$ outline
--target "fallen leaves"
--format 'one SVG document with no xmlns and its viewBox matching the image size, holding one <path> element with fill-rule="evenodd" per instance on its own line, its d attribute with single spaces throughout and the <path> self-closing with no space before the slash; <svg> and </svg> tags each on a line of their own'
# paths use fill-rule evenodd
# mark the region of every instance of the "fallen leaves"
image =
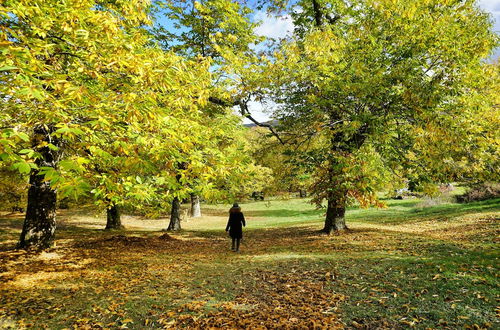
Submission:
<svg viewBox="0 0 500 330">
<path fill-rule="evenodd" d="M 61 230 L 58 247 L 41 254 L 29 254 L 24 251 L 6 250 L 0 252 L 0 324 L 20 328 L 35 324 L 48 324 L 52 327 L 70 327 L 82 329 L 127 328 L 340 328 L 347 326 L 355 328 L 382 328 L 436 325 L 452 328 L 460 326 L 480 324 L 474 317 L 470 299 L 481 306 L 492 306 L 496 299 L 486 290 L 491 284 L 488 276 L 495 274 L 496 266 L 484 259 L 468 261 L 463 242 L 444 243 L 461 235 L 451 229 L 446 231 L 441 240 L 435 240 L 444 220 L 423 229 L 411 224 L 394 226 L 380 225 L 353 229 L 348 234 L 330 237 L 319 235 L 311 228 L 303 227 L 246 231 L 240 255 L 228 251 L 230 243 L 221 233 L 192 231 L 172 234 L 145 231 L 112 233 L 90 230 Z M 378 315 L 370 319 L 356 316 L 347 321 L 345 315 L 348 305 L 364 310 L 399 310 L 390 315 L 393 319 Z M 437 292 L 433 286 L 452 285 L 455 280 L 477 285 L 469 291 L 451 292 Z M 420 315 L 422 306 L 434 306 L 440 299 L 449 317 Z M 481 234 L 496 227 L 489 217 L 486 222 L 470 217 L 466 224 L 472 228 L 472 218 L 489 227 L 480 229 Z M 454 229 L 460 230 L 459 222 L 453 222 Z M 380 269 L 380 264 L 391 265 Z M 469 288 L 465 283 L 459 288 Z"/>
<path fill-rule="evenodd" d="M 325 281 L 332 279 L 331 273 L 327 276 L 319 272 L 293 272 L 285 274 L 274 271 L 259 271 L 257 272 L 246 272 L 244 277 L 248 283 L 256 281 L 259 285 L 244 287 L 240 294 L 231 302 L 218 305 L 217 310 L 204 315 L 202 308 L 204 302 L 197 302 L 184 305 L 178 312 L 202 312 L 195 315 L 169 315 L 173 322 L 168 326 L 174 328 L 184 327 L 203 328 L 219 327 L 242 328 L 324 328 L 329 329 L 344 328 L 337 316 L 336 311 L 340 303 L 344 300 L 345 296 L 336 293 L 325 287 Z"/>
</svg>

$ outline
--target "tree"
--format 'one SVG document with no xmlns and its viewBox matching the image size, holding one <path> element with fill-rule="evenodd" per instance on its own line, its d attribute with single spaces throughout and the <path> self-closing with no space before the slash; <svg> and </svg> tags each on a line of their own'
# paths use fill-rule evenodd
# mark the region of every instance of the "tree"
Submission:
<svg viewBox="0 0 500 330">
<path fill-rule="evenodd" d="M 439 161 L 439 172 L 453 181 L 462 182 L 469 185 L 476 185 L 490 181 L 497 183 L 500 179 L 500 144 L 499 137 L 500 119 L 498 115 L 498 107 L 500 103 L 500 67 L 498 62 L 490 64 L 484 63 L 479 70 L 470 72 L 467 77 L 468 85 L 465 92 L 452 100 L 441 105 L 433 123 L 429 123 L 426 132 L 429 138 L 422 138 L 422 134 L 419 135 L 412 151 L 419 158 L 423 159 L 424 163 Z"/>
<path fill-rule="evenodd" d="M 294 40 L 284 42 L 269 66 L 270 88 L 273 97 L 280 105 L 274 115 L 281 123 L 281 131 L 289 133 L 294 143 L 311 145 L 304 163 L 314 167 L 313 200 L 320 206 L 326 199 L 327 205 L 324 232 L 345 229 L 345 207 L 356 200 L 364 206 L 380 204 L 375 193 L 383 184 L 410 171 L 419 175 L 426 171 L 430 180 L 441 180 L 447 173 L 441 169 L 439 160 L 448 150 L 440 147 L 441 157 L 431 159 L 428 153 L 415 154 L 424 139 L 429 147 L 431 138 L 436 136 L 431 129 L 447 123 L 442 129 L 471 132 L 471 126 L 461 119 L 463 114 L 448 105 L 467 95 L 472 83 L 468 78 L 483 67 L 483 62 L 499 39 L 492 31 L 489 17 L 478 9 L 473 2 L 425 0 L 417 1 L 345 1 L 305 0 L 299 2 L 301 10 L 294 13 L 296 28 Z M 463 151 L 465 142 L 452 146 Z"/>
<path fill-rule="evenodd" d="M 210 59 L 211 63 L 212 81 L 209 100 L 213 103 L 204 107 L 202 114 L 198 119 L 199 131 L 227 131 L 228 134 L 214 134 L 202 141 L 198 141 L 195 148 L 190 151 L 196 154 L 203 153 L 205 158 L 211 156 L 211 161 L 195 159 L 195 162 L 210 163 L 206 167 L 219 174 L 207 176 L 205 172 L 200 178 L 192 177 L 190 181 L 184 180 L 191 191 L 190 196 L 192 200 L 192 214 L 198 214 L 200 197 L 204 194 L 208 199 L 212 199 L 216 196 L 220 197 L 225 194 L 213 192 L 213 187 L 223 187 L 215 183 L 222 177 L 227 177 L 224 170 L 224 166 L 232 167 L 232 174 L 238 175 L 244 172 L 239 170 L 239 166 L 229 161 L 230 157 L 222 156 L 213 157 L 214 151 L 220 148 L 225 151 L 226 155 L 232 154 L 231 146 L 226 145 L 228 139 L 235 139 L 234 130 L 229 126 L 239 124 L 233 120 L 233 115 L 227 109 L 242 103 L 242 99 L 246 97 L 248 92 L 242 87 L 241 78 L 241 69 L 255 61 L 256 57 L 250 46 L 260 40 L 252 31 L 256 25 L 249 19 L 250 9 L 237 1 L 223 0 L 184 1 L 166 0 L 157 2 L 157 15 L 169 21 L 177 30 L 170 31 L 163 26 L 157 24 L 154 34 L 156 38 L 164 48 L 194 59 Z M 180 228 L 176 211 L 179 207 L 178 200 L 173 200 L 171 222 L 169 228 Z M 191 164 L 187 161 L 183 161 L 183 167 L 190 168 Z M 207 181 L 208 177 L 215 181 Z M 179 172 L 186 172 L 183 168 Z M 231 125 L 227 125 L 228 119 Z M 185 158 L 191 157 L 187 154 Z"/>
<path fill-rule="evenodd" d="M 271 169 L 273 180 L 266 183 L 265 190 L 271 193 L 282 192 L 298 192 L 301 197 L 306 197 L 308 187 L 311 185 L 313 167 L 308 167 L 301 157 L 307 154 L 305 149 L 300 146 L 296 145 L 297 150 L 281 143 L 264 128 L 260 127 L 255 127 L 248 130 L 246 136 L 251 147 L 252 157 L 258 165 Z M 282 139 L 288 140 L 290 136 L 285 134 Z"/>
<path fill-rule="evenodd" d="M 207 66 L 202 62 L 187 63 L 176 55 L 166 53 L 149 43 L 149 36 L 143 27 L 148 23 L 148 3 L 140 0 L 123 2 L 105 1 L 30 1 L 7 0 L 0 7 L 0 17 L 2 28 L 0 32 L 1 54 L 0 96 L 2 100 L 0 119 L 2 126 L 0 145 L 0 160 L 30 177 L 27 212 L 19 246 L 45 248 L 51 245 L 55 230 L 56 188 L 64 195 L 78 195 L 90 190 L 94 177 L 102 175 L 90 162 L 99 149 L 106 153 L 106 141 L 125 141 L 133 133 L 141 135 L 155 130 L 165 115 L 178 116 L 197 111 L 198 105 L 204 102 L 203 93 L 208 75 Z M 134 150 L 132 141 L 128 141 L 127 149 Z"/>
</svg>

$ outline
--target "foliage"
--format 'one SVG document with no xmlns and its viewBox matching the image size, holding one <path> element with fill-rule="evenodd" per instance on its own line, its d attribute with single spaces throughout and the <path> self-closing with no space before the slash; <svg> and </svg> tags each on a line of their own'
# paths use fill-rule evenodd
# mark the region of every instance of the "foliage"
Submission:
<svg viewBox="0 0 500 330">
<path fill-rule="evenodd" d="M 240 119 L 229 113 L 222 111 L 222 113 L 207 115 L 202 113 L 198 121 L 189 121 L 183 119 L 177 123 L 176 134 L 190 142 L 167 149 L 162 142 L 153 148 L 155 156 L 152 160 L 156 162 L 155 172 L 161 174 L 171 172 L 176 173 L 176 177 L 171 176 L 168 180 L 157 179 L 153 196 L 153 203 L 160 202 L 164 194 L 171 190 L 171 195 L 183 199 L 188 198 L 191 194 L 195 194 L 209 201 L 215 201 L 233 199 L 234 192 L 242 190 L 240 184 L 256 173 L 252 165 L 252 160 L 248 157 L 242 133 L 242 128 L 238 123 Z M 170 136 L 163 136 L 163 139 L 176 141 Z"/>
<path fill-rule="evenodd" d="M 134 1 L 119 3 L 89 1 L 80 2 L 39 1 L 28 4 L 17 1 L 7 1 L 1 11 L 3 28 L 2 75 L 1 94 L 4 100 L 0 120 L 3 127 L 0 151 L 2 161 L 24 174 L 39 173 L 65 196 L 77 197 L 90 192 L 98 203 L 106 207 L 127 204 L 142 207 L 156 199 L 157 186 L 176 177 L 178 171 L 167 168 L 158 171 L 158 163 L 166 160 L 158 157 L 158 148 L 172 151 L 168 156 L 169 162 L 179 162 L 181 150 L 190 148 L 197 136 L 189 123 L 199 121 L 199 108 L 205 106 L 210 78 L 207 60 L 187 60 L 150 44 L 150 36 L 142 26 L 149 23 L 148 2 Z M 48 147 L 59 155 L 54 163 L 37 166 L 35 160 L 41 157 L 39 150 Z M 41 125 L 49 128 L 50 135 L 47 140 L 35 141 L 31 130 Z M 174 195 L 168 192 L 159 196 L 168 201 Z M 176 184 L 169 182 L 167 190 L 175 188 Z M 188 126 L 185 131 L 178 130 L 181 125 Z"/>
<path fill-rule="evenodd" d="M 251 46 L 260 42 L 262 38 L 255 35 L 254 30 L 257 25 L 249 19 L 251 11 L 244 3 L 230 0 L 214 0 L 192 1 L 160 0 L 155 2 L 157 11 L 158 22 L 165 21 L 172 25 L 177 29 L 167 30 L 163 25 L 156 23 L 154 33 L 156 40 L 166 49 L 171 50 L 181 55 L 193 58 L 209 58 L 212 63 L 211 69 L 213 76 L 210 96 L 220 99 L 232 106 L 235 100 L 247 99 L 249 91 L 256 87 L 248 84 L 260 60 Z"/>
<path fill-rule="evenodd" d="M 211 202 L 227 200 L 228 201 L 237 201 L 245 200 L 254 192 L 259 192 L 263 191 L 267 192 L 274 179 L 272 174 L 272 170 L 266 167 L 256 164 L 254 159 L 251 154 L 252 144 L 246 138 L 246 130 L 243 126 L 233 123 L 233 135 L 231 140 L 226 140 L 226 143 L 217 147 L 224 155 L 224 161 L 218 171 L 213 183 L 212 192 L 204 197 Z M 233 119 L 237 121 L 241 121 L 238 117 Z M 225 131 L 230 133 L 230 130 Z"/>
<path fill-rule="evenodd" d="M 2 201 L 0 206 L 2 211 L 19 211 L 23 210 L 26 206 L 26 193 L 28 182 L 27 184 L 26 176 L 15 172 L 11 171 L 7 168 L 0 166 L 0 200 Z"/>
<path fill-rule="evenodd" d="M 498 62 L 490 64 L 483 64 L 479 70 L 470 72 L 466 79 L 468 85 L 462 94 L 457 98 L 450 100 L 439 108 L 432 123 L 419 132 L 412 150 L 422 160 L 422 164 L 429 164 L 429 159 L 433 161 L 437 170 L 453 180 L 460 181 L 473 185 L 489 181 L 500 181 L 499 163 L 500 155 L 500 119 L 498 115 L 500 84 L 500 66 Z M 425 167 L 433 166 L 430 164 Z"/>
<path fill-rule="evenodd" d="M 163 1 L 156 1 L 158 11 L 164 18 L 173 23 L 174 29 L 168 29 L 161 25 L 156 26 L 156 36 L 163 46 L 178 53 L 193 57 L 199 56 L 211 58 L 220 64 L 225 60 L 228 52 L 239 55 L 251 52 L 250 46 L 258 40 L 252 30 L 257 26 L 250 21 L 249 15 L 251 11 L 248 7 L 235 1 L 223 0 L 186 1 L 168 0 Z"/>
<path fill-rule="evenodd" d="M 313 186 L 318 206 L 325 198 L 339 206 L 357 201 L 364 205 L 379 204 L 375 191 L 388 182 L 399 184 L 406 178 L 427 182 L 452 180 L 462 173 L 450 171 L 444 159 L 451 158 L 453 163 L 459 160 L 458 154 L 448 153 L 449 148 L 463 151 L 475 147 L 471 140 L 479 139 L 490 165 L 498 152 L 497 142 L 490 143 L 498 138 L 498 132 L 487 126 L 495 126 L 483 120 L 475 123 L 476 130 L 466 118 L 476 118 L 481 111 L 469 103 L 469 92 L 476 87 L 472 78 L 487 72 L 488 80 L 493 70 L 486 69 L 483 60 L 497 43 L 498 37 L 492 32 L 490 18 L 470 2 L 452 1 L 328 1 L 298 2 L 303 9 L 294 16 L 297 29 L 293 40 L 283 42 L 281 49 L 269 65 L 270 88 L 273 97 L 280 105 L 274 116 L 280 120 L 282 131 L 291 135 L 292 144 L 310 145 L 301 152 L 314 169 L 315 182 Z M 437 148 L 438 137 L 443 135 L 469 137 L 466 141 L 448 139 Z M 495 94 L 480 95 L 485 108 Z M 462 107 L 454 107 L 460 99 Z M 483 131 L 489 133 L 481 137 Z"/>
<path fill-rule="evenodd" d="M 496 183 L 490 183 L 486 183 L 478 184 L 471 187 L 463 194 L 456 196 L 457 201 L 463 203 L 469 203 L 475 201 L 479 201 L 498 198 L 500 197 L 500 184 Z"/>
<path fill-rule="evenodd" d="M 246 136 L 251 147 L 252 157 L 256 163 L 272 170 L 273 180 L 266 183 L 266 190 L 273 193 L 286 192 L 295 192 L 307 190 L 311 183 L 311 169 L 304 165 L 304 162 L 297 161 L 293 156 L 301 152 L 292 153 L 274 137 L 270 137 L 268 129 L 260 127 L 253 127 L 247 131 Z"/>
<path fill-rule="evenodd" d="M 195 168 L 197 164 L 204 164 L 198 171 L 190 172 L 191 180 L 178 179 L 188 184 L 183 190 L 202 195 L 206 199 L 212 201 L 216 200 L 242 198 L 256 189 L 263 190 L 265 182 L 269 182 L 269 171 L 252 163 L 240 130 L 235 127 L 239 125 L 230 108 L 237 103 L 234 99 L 241 99 L 247 92 L 242 81 L 243 73 L 250 72 L 256 57 L 250 46 L 260 40 L 253 32 L 256 25 L 250 21 L 250 9 L 243 4 L 228 0 L 188 1 L 156 1 L 158 21 L 166 20 L 178 29 L 170 31 L 157 23 L 154 33 L 155 39 L 165 48 L 183 56 L 198 59 L 210 59 L 212 79 L 209 92 L 211 103 L 205 105 L 196 124 L 198 128 L 190 127 L 190 132 L 199 131 L 200 137 L 193 150 L 195 159 L 190 160 L 188 155 L 181 165 L 187 170 Z M 182 197 L 187 197 L 185 192 Z"/>
</svg>

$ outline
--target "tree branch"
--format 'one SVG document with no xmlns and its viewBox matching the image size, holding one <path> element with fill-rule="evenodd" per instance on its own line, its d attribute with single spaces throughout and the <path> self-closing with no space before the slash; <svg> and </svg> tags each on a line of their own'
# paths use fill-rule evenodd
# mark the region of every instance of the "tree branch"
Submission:
<svg viewBox="0 0 500 330">
<path fill-rule="evenodd" d="M 240 101 L 239 100 L 233 101 L 232 102 L 214 97 L 210 96 L 208 100 L 212 103 L 217 105 L 229 107 L 240 105 Z"/>
<path fill-rule="evenodd" d="M 315 22 L 317 27 L 322 27 L 323 25 L 323 14 L 322 14 L 319 2 L 316 0 L 312 0 L 314 14 Z"/>
<path fill-rule="evenodd" d="M 258 126 L 263 127 L 265 127 L 269 129 L 273 136 L 275 136 L 282 145 L 285 145 L 285 143 L 274 129 L 272 125 L 273 124 L 265 123 L 261 123 L 254 119 L 250 113 L 248 107 L 247 102 L 245 101 L 240 101 L 239 103 L 241 114 L 248 119 Z"/>
<path fill-rule="evenodd" d="M 273 136 L 275 136 L 282 145 L 285 145 L 285 143 L 274 129 L 272 124 L 266 123 L 262 123 L 253 118 L 248 108 L 248 103 L 247 105 L 248 100 L 242 100 L 228 101 L 210 96 L 209 101 L 217 105 L 229 107 L 235 106 L 239 106 L 241 115 L 253 122 L 256 126 L 268 128 Z"/>
</svg>

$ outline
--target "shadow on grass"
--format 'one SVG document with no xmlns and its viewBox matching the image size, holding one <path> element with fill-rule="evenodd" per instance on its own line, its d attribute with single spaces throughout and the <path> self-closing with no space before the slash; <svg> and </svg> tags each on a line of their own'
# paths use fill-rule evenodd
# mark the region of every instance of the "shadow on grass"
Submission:
<svg viewBox="0 0 500 330">
<path fill-rule="evenodd" d="M 351 221 L 355 222 L 385 224 L 409 224 L 432 219 L 441 220 L 461 215 L 482 213 L 500 210 L 500 199 L 464 204 L 448 204 L 419 209 L 407 208 L 416 203 L 416 201 L 397 201 L 396 205 L 406 209 L 368 210 L 351 210 L 347 216 L 348 223 Z M 289 227 L 282 226 L 270 228 L 248 228 L 244 230 L 244 242 L 260 242 L 259 248 L 265 245 L 278 245 L 280 249 L 286 249 L 288 245 L 293 250 L 300 250 L 300 244 L 308 245 L 310 241 L 325 237 L 319 231 L 322 226 L 307 224 L 310 220 L 305 219 L 290 223 Z M 154 240 L 161 236 L 162 232 L 154 231 L 120 230 L 116 231 L 106 231 L 102 229 L 93 229 L 83 227 L 96 224 L 91 222 L 87 223 L 82 222 L 77 224 L 69 223 L 58 226 L 56 241 L 60 239 L 72 239 L 83 241 L 106 240 L 114 236 L 139 236 L 150 240 Z M 167 244 L 169 248 L 176 244 L 182 245 L 185 253 L 200 253 L 199 249 L 205 248 L 211 244 L 225 244 L 229 239 L 223 228 L 209 230 L 182 230 L 179 235 L 189 240 L 191 244 L 186 244 L 178 242 Z M 340 243 L 346 245 L 341 249 L 346 249 L 351 245 L 360 250 L 359 242 L 373 235 L 382 237 L 390 234 L 381 229 L 373 229 L 359 228 L 340 235 L 345 241 Z M 23 219 L 18 216 L 17 218 L 0 218 L 0 239 L 4 241 L 17 239 L 22 227 Z M 297 211 L 280 209 L 248 212 L 249 216 L 256 216 L 260 214 L 267 217 L 290 218 L 313 216 L 319 215 L 323 210 L 315 210 Z M 162 247 L 163 242 L 143 243 L 137 243 L 132 239 L 130 244 L 132 248 Z M 392 235 L 397 234 L 409 238 L 408 233 L 398 232 L 391 230 Z M 11 248 L 11 243 L 1 245 L 1 249 Z M 127 246 L 128 241 L 124 240 L 119 242 L 123 247 Z M 416 235 L 420 237 L 425 237 L 426 233 Z M 250 248 L 252 252 L 257 252 L 257 248 Z M 90 249 L 92 244 L 85 244 Z M 208 251 L 215 252 L 210 247 Z M 108 245 L 112 246 L 112 239 Z M 357 234 L 359 238 L 354 238 Z"/>
<path fill-rule="evenodd" d="M 16 250 L 19 237 L 21 233 L 23 225 L 23 215 L 14 214 L 12 215 L 2 216 L 0 219 L 0 252 L 5 252 L 9 251 Z"/>
<path fill-rule="evenodd" d="M 0 233 L 4 231 L 11 230 L 21 230 L 23 225 L 23 219 L 21 218 L 1 218 L 0 221 Z"/>
</svg>

